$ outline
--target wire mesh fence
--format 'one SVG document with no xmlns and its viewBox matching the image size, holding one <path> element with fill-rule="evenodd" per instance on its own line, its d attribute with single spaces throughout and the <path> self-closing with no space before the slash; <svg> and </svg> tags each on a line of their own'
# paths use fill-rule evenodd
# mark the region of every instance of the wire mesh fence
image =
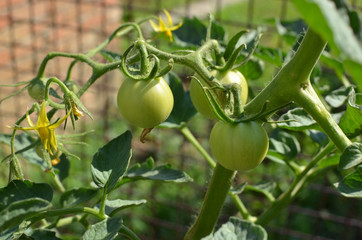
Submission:
<svg viewBox="0 0 362 240">
<path fill-rule="evenodd" d="M 31 80 L 36 74 L 40 64 L 48 52 L 56 51 L 73 52 L 85 52 L 103 41 L 122 22 L 129 20 L 133 21 L 140 15 L 156 14 L 166 8 L 177 18 L 197 16 L 203 18 L 210 12 L 214 13 L 216 19 L 226 25 L 239 28 L 252 27 L 260 22 L 255 16 L 265 1 L 257 0 L 192 0 L 176 1 L 154 0 L 75 0 L 5 0 L 0 2 L 0 84 L 8 84 Z M 313 185 L 308 188 L 308 194 L 303 195 L 278 218 L 284 221 L 279 225 L 277 221 L 267 228 L 272 239 L 362 239 L 362 221 L 360 217 L 362 210 L 361 200 L 350 200 L 339 196 L 333 188 L 327 187 L 323 181 L 321 185 Z M 153 237 L 144 235 L 141 239 L 159 239 L 161 229 L 165 229 L 176 239 L 180 239 L 187 226 L 184 222 L 184 216 L 195 214 L 194 207 L 180 201 L 169 201 L 158 197 L 156 193 L 158 186 L 150 186 L 152 191 L 146 190 L 150 197 L 149 215 L 128 212 L 129 219 L 141 217 Z M 115 106 L 115 101 L 114 97 L 120 83 L 120 73 L 115 71 L 105 75 L 82 99 L 86 106 L 90 110 L 105 132 L 110 128 L 112 116 Z M 0 104 L 0 131 L 7 133 L 11 131 L 4 126 L 13 124 L 24 112 L 26 108 L 31 106 L 32 100 L 25 94 L 21 94 L 5 101 Z M 52 61 L 47 68 L 46 73 L 61 79 L 65 78 L 70 59 L 57 58 Z M 278 13 L 271 12 L 270 17 L 277 16 L 282 19 L 293 17 L 289 11 L 291 3 L 286 0 L 273 0 L 279 3 Z M 73 71 L 73 80 L 81 84 L 87 80 L 91 73 L 90 68 L 81 65 Z M 237 9 L 240 13 L 239 17 L 224 15 L 221 9 L 239 2 L 244 2 L 243 8 Z M 23 87 L 14 88 L 0 87 L 0 100 Z M 122 39 L 117 39 L 106 49 L 121 52 Z M 168 212 L 174 211 L 180 221 L 176 222 L 167 221 Z M 180 152 L 184 163 L 192 160 L 192 156 L 185 150 Z M 204 190 L 202 186 L 193 183 L 192 187 L 202 196 Z M 162 202 L 164 209 L 157 208 L 157 202 Z M 341 230 L 339 235 L 333 235 L 335 229 Z M 138 195 L 128 189 L 130 196 Z M 181 138 L 180 146 L 186 149 Z M 83 129 L 89 123 L 84 120 Z M 305 228 L 296 228 L 296 225 L 303 225 Z M 229 208 L 230 213 L 234 213 L 235 209 Z M 352 1 L 352 5 L 357 5 L 357 1 Z M 336 207 L 336 203 L 345 205 Z M 134 225 L 143 225 L 136 221 Z M 205 177 L 210 174 L 205 170 Z M 167 211 L 161 213 L 157 211 Z"/>
</svg>

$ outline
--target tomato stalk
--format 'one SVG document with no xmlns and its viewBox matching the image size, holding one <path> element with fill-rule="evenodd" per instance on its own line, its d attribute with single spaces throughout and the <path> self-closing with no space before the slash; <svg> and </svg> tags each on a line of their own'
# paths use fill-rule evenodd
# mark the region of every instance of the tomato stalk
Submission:
<svg viewBox="0 0 362 240">
<path fill-rule="evenodd" d="M 223 205 L 225 199 L 228 193 L 234 177 L 236 172 L 227 169 L 218 164 L 217 163 L 214 169 L 211 181 L 205 197 L 204 201 L 197 219 L 191 227 L 186 234 L 184 238 L 186 240 L 197 240 L 208 235 L 212 232 L 217 221 Z"/>
</svg>

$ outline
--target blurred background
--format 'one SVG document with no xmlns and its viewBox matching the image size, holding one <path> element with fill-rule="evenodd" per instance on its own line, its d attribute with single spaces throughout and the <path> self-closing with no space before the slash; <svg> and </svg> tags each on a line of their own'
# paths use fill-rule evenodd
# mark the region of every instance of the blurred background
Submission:
<svg viewBox="0 0 362 240">
<path fill-rule="evenodd" d="M 99 44 L 111 34 L 121 23 L 138 20 L 149 15 L 158 15 L 164 9 L 168 10 L 176 22 L 185 17 L 197 17 L 205 21 L 208 13 L 213 13 L 216 20 L 228 29 L 229 37 L 242 29 L 263 26 L 268 28 L 261 41 L 264 46 L 285 48 L 274 27 L 275 18 L 282 20 L 296 20 L 300 17 L 289 0 L 100 0 L 2 0 L 0 4 L 0 84 L 10 84 L 30 80 L 34 77 L 41 62 L 48 52 L 54 51 L 71 52 L 85 52 Z M 207 181 L 211 173 L 210 168 L 194 148 L 175 130 L 154 129 L 147 144 L 141 144 L 136 138 L 133 145 L 134 156 L 132 162 L 142 162 L 151 155 L 158 165 L 168 163 L 176 168 L 185 170 L 195 181 L 190 184 L 161 184 L 145 182 L 132 184 L 114 195 L 124 199 L 148 199 L 147 205 L 124 212 L 124 221 L 143 239 L 180 239 L 195 216 L 203 198 Z M 330 183 L 337 177 L 332 173 L 316 180 L 305 189 L 293 203 L 284 211 L 266 228 L 270 239 L 316 239 L 320 240 L 343 239 L 362 240 L 362 200 L 350 199 L 340 196 Z M 105 143 L 130 127 L 123 122 L 116 106 L 116 94 L 122 79 L 121 71 L 113 71 L 103 76 L 82 98 L 83 103 L 92 113 L 94 117 L 93 122 L 86 117 L 79 121 L 77 131 L 82 132 L 93 128 L 95 132 L 81 139 L 89 146 L 74 148 L 74 152 L 81 157 L 81 161 L 72 163 L 69 175 L 64 184 L 73 187 L 88 186 L 91 179 L 89 168 L 93 154 Z M 238 177 L 238 181 L 258 184 L 269 181 L 277 181 L 281 189 L 286 188 L 293 177 L 289 171 L 267 161 L 250 174 Z M 0 104 L 0 129 L 2 133 L 11 133 L 5 125 L 12 125 L 34 102 L 24 92 Z M 207 150 L 208 135 L 213 123 L 197 115 L 188 125 L 196 136 Z M 46 75 L 64 79 L 70 59 L 56 58 L 49 63 L 46 69 Z M 254 215 L 260 213 L 267 203 L 263 197 L 253 193 L 244 193 L 241 198 Z M 48 177 L 39 168 L 23 161 L 24 174 L 27 178 L 41 182 Z M 91 73 L 89 67 L 78 64 L 73 73 L 73 80 L 80 85 L 86 82 Z M 106 49 L 115 52 L 123 53 L 131 38 L 122 37 L 113 41 Z M 255 83 L 255 87 L 264 87 L 278 69 L 266 66 L 263 76 Z M 238 211 L 228 198 L 220 221 L 220 225 Z M 6 186 L 8 167 L 6 162 L 0 164 L 0 187 Z M 0 99 L 22 88 L 0 87 Z M 362 0 L 349 0 L 350 4 L 361 12 Z M 4 145 L 0 145 L 0 156 L 7 156 L 8 148 Z M 81 227 L 74 224 L 72 232 L 77 233 Z M 168 42 L 160 40 L 164 44 L 167 49 Z M 186 71 L 182 75 L 193 74 Z M 134 129 L 137 136 L 140 130 Z"/>
</svg>

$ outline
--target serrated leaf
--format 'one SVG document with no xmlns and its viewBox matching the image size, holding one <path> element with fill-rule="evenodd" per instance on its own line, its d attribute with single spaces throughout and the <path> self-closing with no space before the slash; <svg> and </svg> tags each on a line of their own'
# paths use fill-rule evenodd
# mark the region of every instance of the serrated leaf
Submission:
<svg viewBox="0 0 362 240">
<path fill-rule="evenodd" d="M 93 225 L 86 231 L 82 237 L 83 240 L 93 240 L 98 239 L 107 240 L 111 240 L 115 239 L 118 235 L 118 232 L 121 228 L 123 224 L 122 218 L 118 217 L 116 218 L 109 218 L 102 221 Z"/>
<path fill-rule="evenodd" d="M 338 165 L 339 170 L 346 170 L 354 167 L 362 163 L 362 144 L 355 142 L 357 143 L 353 143 L 344 150 L 340 158 L 339 167 Z"/>
<path fill-rule="evenodd" d="M 287 121 L 285 122 L 278 123 L 279 127 L 295 131 L 300 131 L 308 129 L 315 129 L 319 130 L 319 128 L 315 120 L 305 111 L 301 108 L 295 108 L 282 115 L 278 120 L 279 121 Z"/>
<path fill-rule="evenodd" d="M 337 108 L 343 105 L 346 101 L 352 89 L 352 87 L 347 87 L 347 88 L 343 86 L 333 91 L 325 97 L 326 102 L 331 106 L 334 108 Z"/>
<path fill-rule="evenodd" d="M 48 209 L 51 205 L 50 202 L 40 198 L 30 198 L 23 200 L 17 201 L 10 204 L 5 208 L 0 211 L 0 232 L 5 230 L 16 226 L 25 220 L 35 215 L 41 211 Z"/>
<path fill-rule="evenodd" d="M 0 189 L 0 211 L 10 204 L 17 201 L 24 200 L 32 198 L 39 198 L 51 202 L 53 195 L 53 191 L 50 185 L 43 183 L 35 183 L 28 180 L 20 181 L 22 180 L 13 180 L 5 187 Z"/>
<path fill-rule="evenodd" d="M 127 181 L 146 180 L 156 180 L 170 182 L 188 182 L 192 181 L 192 178 L 184 172 L 182 171 L 171 169 L 170 165 L 165 165 L 154 167 L 154 162 L 152 158 L 148 158 L 144 164 L 138 164 L 128 169 L 124 177 Z"/>
<path fill-rule="evenodd" d="M 171 72 L 164 76 L 164 80 L 168 82 L 174 97 L 174 105 L 171 113 L 167 120 L 164 123 L 160 124 L 160 127 L 169 128 L 179 128 L 191 119 L 197 112 L 192 103 L 190 96 L 189 91 L 185 92 L 181 81 L 176 74 Z"/>
<path fill-rule="evenodd" d="M 355 93 L 353 89 L 352 89 L 349 95 L 348 101 L 347 108 L 345 112 L 339 122 L 339 124 L 344 133 L 351 137 L 357 136 L 361 134 L 362 132 L 362 120 L 361 122 L 362 116 L 362 94 Z"/>
<path fill-rule="evenodd" d="M 339 192 L 343 195 L 347 197 L 356 197 L 361 198 L 362 196 L 362 165 L 360 165 L 354 172 L 348 175 L 340 182 L 335 184 Z"/>
<path fill-rule="evenodd" d="M 75 206 L 83 203 L 91 199 L 97 195 L 98 190 L 94 189 L 84 188 L 80 188 L 76 189 L 73 189 L 63 193 L 61 196 L 60 201 L 62 207 L 66 207 Z"/>
<path fill-rule="evenodd" d="M 117 199 L 115 200 L 106 200 L 106 202 L 105 213 L 110 216 L 111 216 L 120 211 L 127 208 L 139 206 L 144 204 L 148 201 L 144 199 L 138 200 L 127 200 Z M 97 207 L 98 208 L 99 208 L 98 204 Z"/>
<path fill-rule="evenodd" d="M 123 176 L 126 171 L 128 167 L 131 156 L 131 145 L 132 135 L 129 130 L 109 142 L 101 148 L 98 151 L 94 156 L 91 164 L 91 168 L 92 176 L 93 180 L 98 187 L 105 188 L 107 189 L 107 193 L 111 191 L 119 179 Z"/>
<path fill-rule="evenodd" d="M 222 225 L 215 233 L 201 239 L 204 240 L 226 240 L 224 239 L 233 240 L 267 240 L 267 233 L 262 226 L 249 222 L 245 220 L 234 217 L 231 217 L 228 222 Z"/>
</svg>

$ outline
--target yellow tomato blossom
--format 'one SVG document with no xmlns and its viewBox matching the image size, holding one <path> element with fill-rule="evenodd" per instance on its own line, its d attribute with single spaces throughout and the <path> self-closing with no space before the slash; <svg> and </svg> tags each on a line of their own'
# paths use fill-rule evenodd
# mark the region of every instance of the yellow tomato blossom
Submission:
<svg viewBox="0 0 362 240">
<path fill-rule="evenodd" d="M 160 15 L 159 18 L 159 23 L 158 25 L 156 24 L 151 20 L 149 21 L 151 25 L 155 32 L 164 32 L 171 42 L 173 41 L 172 36 L 172 31 L 173 31 L 181 27 L 182 23 L 182 22 L 174 26 L 173 25 L 172 19 L 170 15 L 167 10 L 164 10 L 164 12 L 167 18 L 168 23 L 166 24 L 161 17 Z"/>
<path fill-rule="evenodd" d="M 57 150 L 57 143 L 55 134 L 54 130 L 58 127 L 59 127 L 62 122 L 64 122 L 69 115 L 71 111 L 69 111 L 67 115 L 54 123 L 50 124 L 47 115 L 45 108 L 45 103 L 43 102 L 40 110 L 38 119 L 36 125 L 34 125 L 27 111 L 26 116 L 26 118 L 28 123 L 30 127 L 11 127 L 14 129 L 23 130 L 27 131 L 28 130 L 36 130 L 38 133 L 40 137 L 42 143 L 45 149 L 46 149 L 51 155 L 53 150 Z"/>
</svg>

